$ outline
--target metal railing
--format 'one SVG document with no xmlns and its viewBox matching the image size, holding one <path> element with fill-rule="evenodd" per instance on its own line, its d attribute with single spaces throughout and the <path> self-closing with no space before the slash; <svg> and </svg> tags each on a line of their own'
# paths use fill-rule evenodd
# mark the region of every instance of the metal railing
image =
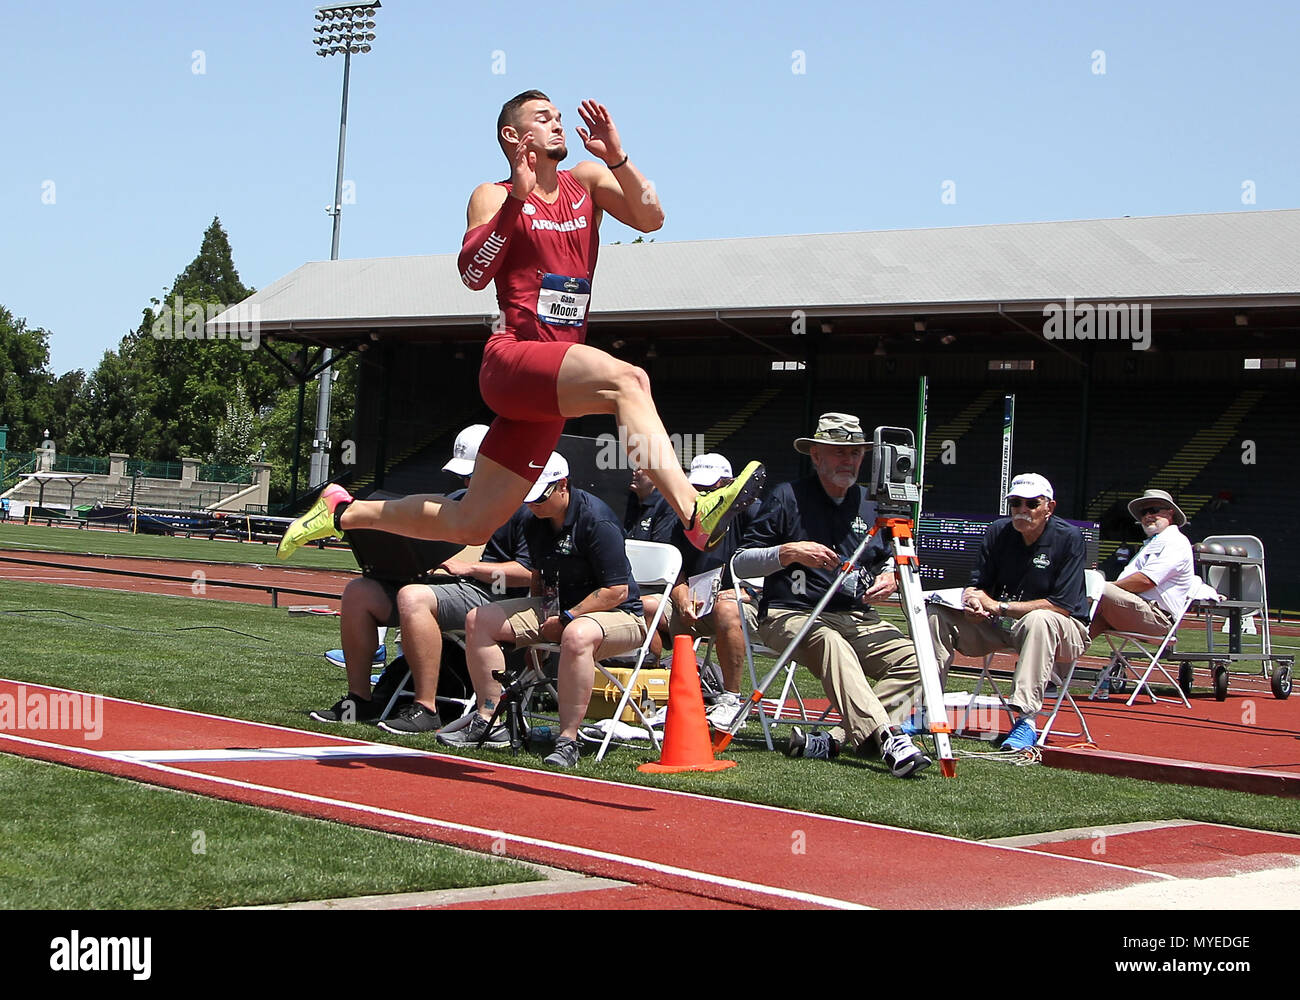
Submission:
<svg viewBox="0 0 1300 1000">
<path fill-rule="evenodd" d="M 125 470 L 128 477 L 137 475 L 144 478 L 181 480 L 183 467 L 180 462 L 160 462 L 134 459 L 127 461 Z"/>
<path fill-rule="evenodd" d="M 232 466 L 216 464 L 206 464 L 198 466 L 197 479 L 203 482 L 252 485 L 254 481 L 252 468 L 247 466 Z"/>
<path fill-rule="evenodd" d="M 110 464 L 108 458 L 98 458 L 74 456 L 57 455 L 54 460 L 51 471 L 70 473 L 81 473 L 93 475 L 105 475 L 109 473 Z"/>
</svg>

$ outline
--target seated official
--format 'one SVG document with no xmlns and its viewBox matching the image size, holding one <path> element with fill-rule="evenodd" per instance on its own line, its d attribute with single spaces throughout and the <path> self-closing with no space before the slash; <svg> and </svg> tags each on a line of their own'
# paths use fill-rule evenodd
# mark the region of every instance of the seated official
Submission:
<svg viewBox="0 0 1300 1000">
<path fill-rule="evenodd" d="M 1187 520 L 1168 492 L 1148 489 L 1142 496 L 1129 502 L 1128 509 L 1141 526 L 1148 540 L 1138 552 L 1124 567 L 1115 582 L 1107 582 L 1093 619 L 1090 634 L 1095 637 L 1105 632 L 1128 632 L 1162 639 L 1187 607 L 1197 582 L 1191 544 L 1180 530 Z"/>
<path fill-rule="evenodd" d="M 1073 662 L 1088 646 L 1088 605 L 1085 582 L 1086 552 L 1082 533 L 1068 522 L 1053 517 L 1056 506 L 1052 484 L 1040 474 L 1017 475 L 1008 494 L 1011 516 L 997 519 L 987 528 L 970 584 L 963 593 L 964 611 L 930 604 L 927 616 L 944 680 L 957 652 L 976 657 L 1007 649 L 1018 653 L 1009 703 L 1018 717 L 1002 744 L 1005 749 L 1020 750 L 1034 746 L 1038 737 L 1032 721 L 1040 709 L 1055 664 Z"/>
<path fill-rule="evenodd" d="M 638 588 L 627 559 L 622 531 L 614 513 L 603 501 L 586 491 L 570 488 L 568 463 L 554 452 L 525 500 L 532 515 L 524 529 L 533 568 L 531 597 L 483 606 L 470 614 L 467 624 L 467 663 L 479 705 L 468 726 L 437 736 L 444 745 L 502 747 L 510 745 L 505 726 L 489 727 L 503 690 L 492 674 L 505 668 L 504 655 L 498 643 L 509 642 L 518 647 L 557 642 L 561 648 L 558 677 L 560 731 L 554 752 L 544 759 L 549 764 L 571 769 L 579 763 L 578 729 L 587 711 L 594 686 L 597 660 L 637 650 L 647 636 Z"/>
<path fill-rule="evenodd" d="M 625 539 L 668 543 L 673 526 L 680 523 L 676 514 L 645 471 L 639 468 L 634 470 L 630 486 L 623 527 Z"/>
<path fill-rule="evenodd" d="M 910 716 L 920 690 L 920 672 L 913 643 L 870 606 L 888 599 L 898 588 L 888 545 L 878 533 L 860 556 L 859 570 L 839 581 L 838 570 L 874 526 L 877 507 L 857 480 L 868 445 L 857 416 L 830 412 L 820 416 L 814 436 L 795 440 L 794 448 L 812 459 L 814 475 L 775 487 L 765 499 L 759 517 L 743 537 L 733 567 L 742 578 L 766 577 L 759 612 L 759 638 L 772 649 L 785 649 L 798 634 L 829 587 L 838 588 L 796 650 L 793 658 L 817 677 L 844 723 L 824 734 L 793 729 L 787 754 L 822 759 L 835 756 L 846 739 L 859 751 L 877 751 L 896 778 L 916 774 L 933 762 L 902 730 L 900 722 Z"/>
</svg>

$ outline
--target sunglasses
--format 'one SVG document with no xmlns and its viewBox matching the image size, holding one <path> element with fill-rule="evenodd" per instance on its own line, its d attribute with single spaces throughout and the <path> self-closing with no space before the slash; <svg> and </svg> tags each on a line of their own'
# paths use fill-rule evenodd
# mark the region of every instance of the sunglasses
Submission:
<svg viewBox="0 0 1300 1000">
<path fill-rule="evenodd" d="M 1150 507 L 1143 508 L 1138 511 L 1139 518 L 1143 518 L 1149 515 L 1158 514 L 1165 510 L 1172 509 L 1167 507 L 1158 507 L 1152 506 Z"/>
<path fill-rule="evenodd" d="M 1011 509 L 1018 509 L 1024 507 L 1030 510 L 1036 510 L 1044 501 L 1040 499 L 1027 500 L 1022 498 L 1010 498 L 1009 505 Z"/>
<path fill-rule="evenodd" d="M 817 440 L 845 441 L 865 444 L 865 435 L 860 431 L 852 431 L 841 428 L 830 428 L 817 431 L 813 438 Z"/>
<path fill-rule="evenodd" d="M 536 498 L 528 502 L 532 504 L 539 504 L 544 502 L 550 498 L 558 486 L 559 479 L 549 484 L 545 490 Z"/>
</svg>

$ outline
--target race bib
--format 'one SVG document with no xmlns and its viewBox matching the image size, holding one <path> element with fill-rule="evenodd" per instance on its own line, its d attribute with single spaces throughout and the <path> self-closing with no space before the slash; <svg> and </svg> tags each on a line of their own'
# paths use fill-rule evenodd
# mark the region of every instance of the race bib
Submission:
<svg viewBox="0 0 1300 1000">
<path fill-rule="evenodd" d="M 553 325 L 566 326 L 580 326 L 584 324 L 590 295 L 590 280 L 546 273 L 540 286 L 536 314 L 539 321 Z"/>
</svg>

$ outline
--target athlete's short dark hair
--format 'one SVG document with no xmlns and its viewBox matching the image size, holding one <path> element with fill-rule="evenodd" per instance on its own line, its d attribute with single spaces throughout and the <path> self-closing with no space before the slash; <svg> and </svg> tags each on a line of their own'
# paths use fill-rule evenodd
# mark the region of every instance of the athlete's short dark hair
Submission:
<svg viewBox="0 0 1300 1000">
<path fill-rule="evenodd" d="M 503 105 L 497 121 L 497 139 L 501 142 L 501 132 L 505 125 L 514 124 L 518 114 L 524 104 L 533 100 L 551 100 L 548 96 L 539 90 L 532 89 L 523 92 L 512 98 Z"/>
</svg>

